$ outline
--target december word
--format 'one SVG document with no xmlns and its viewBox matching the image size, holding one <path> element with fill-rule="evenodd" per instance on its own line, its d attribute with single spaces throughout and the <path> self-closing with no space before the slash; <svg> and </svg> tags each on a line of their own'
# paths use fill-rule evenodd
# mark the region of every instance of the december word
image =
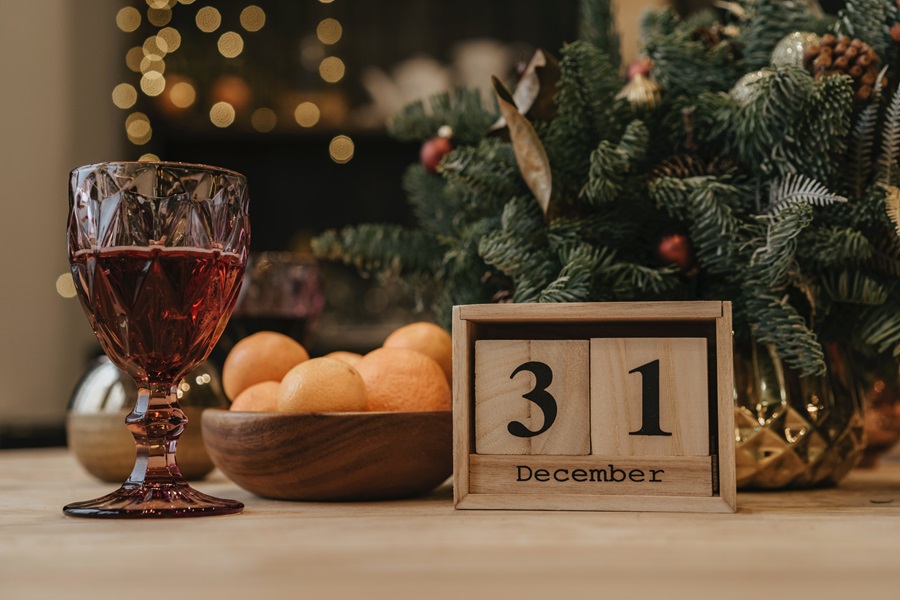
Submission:
<svg viewBox="0 0 900 600">
<path fill-rule="evenodd" d="M 572 469 L 562 468 L 550 469 L 540 468 L 534 469 L 525 465 L 516 465 L 517 475 L 516 482 L 536 481 L 541 482 L 566 482 L 571 481 L 589 483 L 597 482 L 608 483 L 619 483 L 627 481 L 638 483 L 663 483 L 661 476 L 665 473 L 665 469 L 620 469 L 609 463 L 608 468 L 578 468 Z"/>
</svg>

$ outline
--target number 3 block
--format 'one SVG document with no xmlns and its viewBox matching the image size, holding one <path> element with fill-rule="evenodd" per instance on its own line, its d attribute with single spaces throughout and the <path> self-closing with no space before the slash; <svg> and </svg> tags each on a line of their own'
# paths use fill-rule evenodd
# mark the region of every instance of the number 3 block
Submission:
<svg viewBox="0 0 900 600">
<path fill-rule="evenodd" d="M 590 371 L 589 342 L 585 340 L 482 340 L 475 343 L 475 450 L 477 454 L 556 455 L 586 455 L 590 453 Z"/>
</svg>

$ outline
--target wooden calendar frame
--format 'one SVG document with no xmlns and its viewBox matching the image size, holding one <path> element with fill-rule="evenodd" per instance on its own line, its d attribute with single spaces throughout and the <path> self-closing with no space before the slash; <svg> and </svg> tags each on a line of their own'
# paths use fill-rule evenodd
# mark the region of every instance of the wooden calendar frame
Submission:
<svg viewBox="0 0 900 600">
<path fill-rule="evenodd" d="M 576 510 L 625 511 L 734 512 L 736 507 L 731 303 L 701 300 L 697 302 L 652 302 L 465 305 L 453 308 L 454 505 L 458 509 Z M 516 455 L 475 454 L 475 341 L 489 339 L 537 340 L 542 339 L 645 338 L 656 337 L 702 337 L 707 339 L 710 456 L 661 456 L 652 458 L 686 483 L 682 489 L 675 485 L 666 495 L 635 492 L 610 494 L 592 489 L 558 492 L 534 491 L 534 485 L 524 492 L 498 475 L 524 459 Z M 562 462 L 574 469 L 605 468 L 613 460 L 617 461 L 616 469 L 628 470 L 637 463 L 628 457 L 580 456 L 565 457 L 529 455 L 527 468 L 549 471 Z M 697 485 L 706 486 L 708 481 L 709 493 L 698 494 Z"/>
</svg>

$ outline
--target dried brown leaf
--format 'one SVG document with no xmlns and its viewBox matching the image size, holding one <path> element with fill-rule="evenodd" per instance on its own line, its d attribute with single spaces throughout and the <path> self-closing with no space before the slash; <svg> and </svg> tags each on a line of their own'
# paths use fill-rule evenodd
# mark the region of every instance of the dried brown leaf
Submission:
<svg viewBox="0 0 900 600">
<path fill-rule="evenodd" d="M 511 94 L 495 76 L 491 78 L 501 113 L 508 125 L 510 138 L 521 174 L 527 185 L 538 201 L 546 218 L 549 209 L 552 187 L 552 178 L 549 161 L 546 151 L 533 126 L 528 120 L 518 109 Z"/>
<path fill-rule="evenodd" d="M 893 186 L 887 186 L 887 192 L 885 197 L 886 211 L 888 215 L 895 227 L 898 236 L 900 236 L 900 188 Z"/>
</svg>

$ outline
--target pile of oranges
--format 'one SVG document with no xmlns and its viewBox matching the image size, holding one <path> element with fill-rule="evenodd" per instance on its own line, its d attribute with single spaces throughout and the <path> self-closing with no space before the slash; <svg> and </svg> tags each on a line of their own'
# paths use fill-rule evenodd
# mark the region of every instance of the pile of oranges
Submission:
<svg viewBox="0 0 900 600">
<path fill-rule="evenodd" d="M 260 332 L 243 339 L 235 345 L 225 361 L 222 376 L 225 394 L 232 399 L 231 411 L 261 411 L 293 413 L 379 411 L 426 411 L 449 410 L 451 406 L 452 344 L 450 335 L 436 324 L 419 322 L 399 328 L 389 335 L 381 347 L 365 355 L 340 351 L 312 360 L 304 347 L 288 336 L 274 332 Z"/>
</svg>

